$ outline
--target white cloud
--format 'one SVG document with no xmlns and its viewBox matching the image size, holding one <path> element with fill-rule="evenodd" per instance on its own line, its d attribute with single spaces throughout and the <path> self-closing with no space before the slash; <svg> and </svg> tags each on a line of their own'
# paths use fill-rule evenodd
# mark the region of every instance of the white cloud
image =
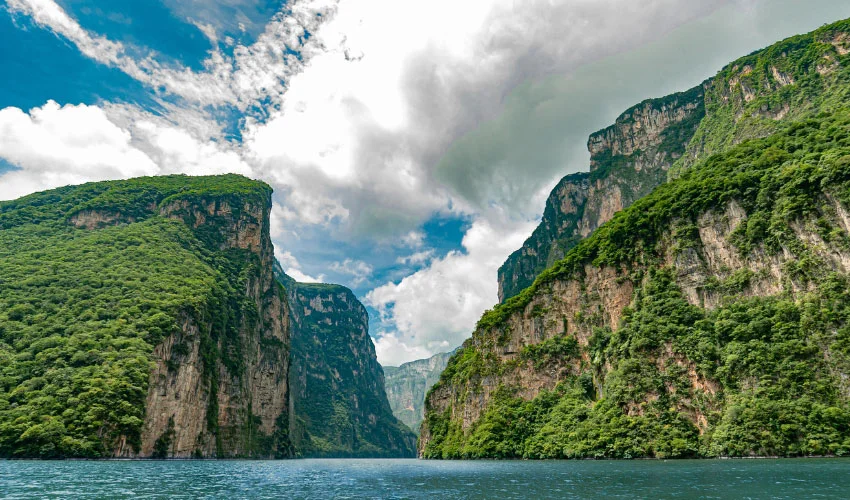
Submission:
<svg viewBox="0 0 850 500">
<path fill-rule="evenodd" d="M 397 258 L 396 262 L 400 264 L 407 265 L 415 265 L 422 264 L 428 261 L 434 257 L 434 250 L 432 249 L 419 252 L 406 256 L 401 256 Z"/>
<path fill-rule="evenodd" d="M 244 134 L 246 147 L 266 172 L 288 181 L 293 189 L 311 199 L 336 199 L 348 215 L 341 219 L 356 233 L 395 235 L 409 231 L 437 212 L 476 213 L 495 203 L 522 208 L 520 216 L 533 216 L 540 207 L 527 208 L 527 200 L 565 169 L 556 154 L 544 155 L 545 163 L 531 155 L 522 165 L 467 157 L 465 162 L 451 162 L 451 169 L 439 161 L 454 141 L 498 114 L 504 99 L 519 83 L 552 74 L 569 74 L 584 64 L 665 35 L 668 31 L 721 5 L 723 1 L 656 0 L 647 2 L 628 0 L 537 0 L 519 3 L 508 0 L 494 0 L 485 2 L 364 0 L 339 4 L 334 16 L 312 33 L 322 50 L 314 53 L 300 71 L 291 75 L 282 105 L 266 123 L 249 123 Z M 543 148 L 566 156 L 557 143 Z M 292 213 L 302 216 L 300 205 L 291 204 Z M 308 207 L 303 215 L 308 221 L 316 210 Z"/>
<path fill-rule="evenodd" d="M 418 248 L 423 246 L 425 239 L 426 235 L 423 231 L 415 230 L 416 231 L 411 231 L 402 237 L 401 240 L 402 244 L 410 248 Z"/>
<path fill-rule="evenodd" d="M 177 173 L 200 175 L 237 173 L 256 178 L 256 173 L 242 158 L 238 146 L 223 140 L 200 139 L 181 126 L 128 105 L 100 107 L 86 104 L 61 106 L 52 100 L 27 112 L 11 106 L 0 110 L 0 157 L 20 168 L 0 176 L 0 198 L 9 199 L 40 190 L 83 182 Z"/>
<path fill-rule="evenodd" d="M 134 57 L 128 47 L 85 29 L 53 0 L 6 0 L 11 12 L 30 16 L 35 22 L 70 41 L 86 56 L 100 63 L 117 68 L 137 80 L 146 84 L 156 91 L 179 96 L 190 102 L 206 106 L 234 105 L 244 110 L 265 96 L 276 102 L 281 99 L 286 87 L 286 80 L 294 73 L 299 71 L 312 54 L 323 48 L 307 34 L 316 31 L 325 20 L 332 17 L 336 8 L 336 0 L 300 0 L 291 2 L 267 24 L 265 30 L 251 46 L 240 45 L 234 48 L 233 56 L 227 56 L 217 47 L 211 50 L 209 56 L 204 62 L 204 71 L 197 72 L 185 67 L 165 65 L 156 60 L 156 54 L 150 53 L 142 58 Z M 215 39 L 213 26 L 195 23 L 208 38 Z M 301 58 L 295 55 L 295 51 L 301 53 Z"/>
<path fill-rule="evenodd" d="M 320 275 L 317 277 L 313 277 L 302 272 L 300 264 L 296 258 L 288 251 L 283 251 L 276 247 L 275 250 L 275 256 L 286 274 L 298 282 L 307 283 L 323 283 L 325 279 L 324 275 Z"/>
<path fill-rule="evenodd" d="M 185 173 L 191 175 L 205 175 L 229 173 L 236 173 L 251 177 L 255 175 L 252 169 L 242 158 L 232 145 L 226 143 L 222 144 L 209 140 L 199 140 L 183 129 L 146 119 L 141 119 L 133 123 L 132 127 L 136 140 L 148 146 L 148 152 L 164 170 Z"/>
<path fill-rule="evenodd" d="M 337 262 L 331 263 L 329 267 L 332 271 L 345 275 L 351 276 L 351 285 L 356 287 L 366 281 L 371 275 L 373 271 L 373 267 L 365 262 L 348 258 L 341 262 Z"/>
<path fill-rule="evenodd" d="M 504 222 L 497 226 L 483 218 L 475 221 L 463 237 L 464 252 L 452 251 L 442 258 L 433 260 L 429 266 L 403 279 L 398 283 L 388 283 L 372 290 L 366 296 L 364 302 L 378 310 L 383 324 L 389 326 L 389 330 L 376 332 L 376 346 L 381 345 L 378 355 L 381 363 L 392 364 L 429 356 L 456 347 L 469 336 L 482 313 L 498 301 L 497 294 L 496 271 L 508 255 L 521 245 L 533 227 L 533 223 L 516 223 Z"/>
<path fill-rule="evenodd" d="M 427 358 L 433 354 L 427 349 L 420 346 L 410 346 L 401 341 L 396 335 L 388 333 L 374 339 L 374 342 L 377 358 L 382 366 L 398 366 L 406 362 L 413 360 Z M 452 347 L 445 341 L 445 350 L 448 351 Z"/>
<path fill-rule="evenodd" d="M 132 145 L 130 133 L 110 122 L 103 110 L 95 106 L 79 105 L 59 106 L 55 101 L 48 101 L 43 107 L 31 109 L 28 114 L 18 108 L 10 107 L 0 110 L 0 157 L 20 168 L 0 176 L 0 199 L 11 199 L 39 190 L 96 180 L 126 178 L 160 173 L 160 168 L 149 156 Z"/>
</svg>

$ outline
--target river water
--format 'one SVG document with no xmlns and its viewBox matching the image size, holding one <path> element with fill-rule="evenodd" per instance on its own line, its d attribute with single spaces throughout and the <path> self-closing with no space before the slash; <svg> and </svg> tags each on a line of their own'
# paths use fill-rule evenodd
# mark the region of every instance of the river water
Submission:
<svg viewBox="0 0 850 500">
<path fill-rule="evenodd" d="M 358 498 L 691 498 L 850 498 L 850 459 L 714 460 L 648 461 L 436 461 L 363 459 L 355 460 L 308 460 L 279 461 L 0 461 L 0 498 L 17 498 Z"/>
</svg>

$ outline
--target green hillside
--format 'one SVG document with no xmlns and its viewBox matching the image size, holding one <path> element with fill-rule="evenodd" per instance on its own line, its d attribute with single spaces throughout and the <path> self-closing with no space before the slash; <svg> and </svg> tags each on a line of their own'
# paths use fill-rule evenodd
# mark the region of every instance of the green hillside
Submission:
<svg viewBox="0 0 850 500">
<path fill-rule="evenodd" d="M 223 225 L 193 223 L 191 211 L 165 214 L 163 208 L 229 202 L 235 213 L 247 203 L 262 207 L 269 203 L 271 191 L 267 185 L 234 175 L 211 177 L 172 176 L 97 183 L 62 188 L 0 203 L 0 457 L 110 456 L 121 439 L 139 448 L 154 347 L 179 329 L 184 315 L 202 327 L 201 355 L 213 393 L 218 376 L 216 362 L 235 375 L 243 370 L 239 337 L 245 321 L 257 321 L 257 307 L 240 291 L 246 279 L 261 265 L 257 254 L 237 248 L 225 248 L 228 228 Z M 212 411 L 208 416 L 211 429 L 217 425 Z"/>
</svg>

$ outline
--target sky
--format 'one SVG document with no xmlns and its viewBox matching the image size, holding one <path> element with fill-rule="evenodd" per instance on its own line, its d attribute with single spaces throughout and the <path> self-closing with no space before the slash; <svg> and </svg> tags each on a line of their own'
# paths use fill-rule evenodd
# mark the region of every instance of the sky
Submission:
<svg viewBox="0 0 850 500">
<path fill-rule="evenodd" d="M 149 175 L 238 173 L 267 182 L 274 188 L 271 230 L 277 256 L 286 271 L 297 280 L 339 283 L 350 287 L 370 311 L 370 329 L 381 364 L 394 365 L 453 349 L 469 337 L 481 313 L 497 304 L 496 271 L 510 253 L 521 246 L 538 222 L 548 193 L 563 175 L 589 169 L 586 136 L 610 123 L 631 104 L 695 86 L 734 59 L 786 37 L 850 16 L 850 2 L 835 0 L 409 0 L 148 0 L 139 3 L 102 0 L 4 0 L 0 7 L 0 201 L 67 184 Z"/>
</svg>

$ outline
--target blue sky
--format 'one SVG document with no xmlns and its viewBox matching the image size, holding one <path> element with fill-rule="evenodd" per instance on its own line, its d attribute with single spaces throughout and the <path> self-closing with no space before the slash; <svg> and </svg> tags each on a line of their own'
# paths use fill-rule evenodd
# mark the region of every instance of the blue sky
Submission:
<svg viewBox="0 0 850 500">
<path fill-rule="evenodd" d="M 371 329 L 381 363 L 396 364 L 454 348 L 467 338 L 480 314 L 496 302 L 496 268 L 533 230 L 549 190 L 565 174 L 588 169 L 585 139 L 634 102 L 691 87 L 737 57 L 782 38 L 849 16 L 850 5 L 838 0 L 647 0 L 473 1 L 312 0 L 274 1 L 226 0 L 149 0 L 141 3 L 94 0 L 6 0 L 0 6 L 0 67 L 0 200 L 70 183 L 171 173 L 205 174 L 236 172 L 269 182 L 275 189 L 272 232 L 278 258 L 294 278 L 341 283 L 351 287 L 371 311 Z"/>
</svg>

